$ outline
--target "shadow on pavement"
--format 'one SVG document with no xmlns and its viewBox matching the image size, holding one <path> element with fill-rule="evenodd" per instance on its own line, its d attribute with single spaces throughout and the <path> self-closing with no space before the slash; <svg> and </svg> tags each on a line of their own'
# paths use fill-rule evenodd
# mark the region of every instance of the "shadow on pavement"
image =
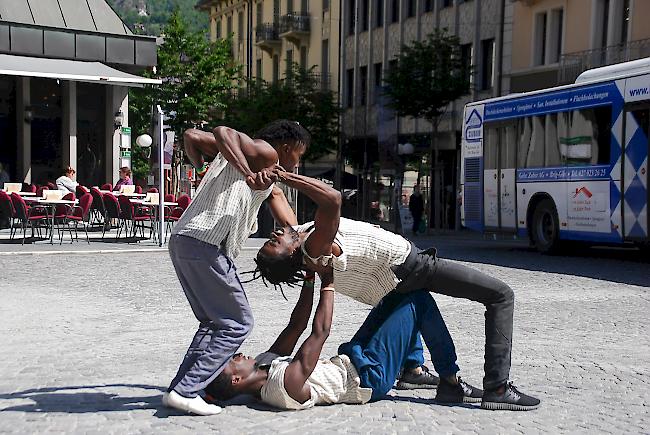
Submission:
<svg viewBox="0 0 650 435">
<path fill-rule="evenodd" d="M 163 393 L 165 388 L 156 386 L 136 384 L 108 384 L 100 385 L 52 387 L 28 390 L 11 393 L 0 394 L 0 407 L 3 400 L 30 399 L 33 403 L 18 405 L 0 408 L 0 413 L 10 411 L 45 413 L 55 412 L 70 413 L 89 413 L 111 411 L 117 411 L 122 412 L 126 411 L 151 409 L 158 410 L 163 408 L 161 394 L 138 396 L 129 396 L 92 390 L 110 388 L 134 388 Z M 91 391 L 74 391 L 76 390 L 89 390 Z M 173 415 L 171 411 L 168 415 Z"/>
<path fill-rule="evenodd" d="M 522 241 L 487 240 L 447 237 L 416 239 L 415 244 L 421 248 L 433 246 L 437 248 L 439 257 L 454 260 L 487 264 L 506 267 L 578 276 L 621 283 L 650 287 L 650 274 L 648 270 L 650 263 L 650 253 L 634 248 L 622 247 L 592 246 L 577 244 L 568 244 L 559 255 L 543 255 Z"/>
</svg>

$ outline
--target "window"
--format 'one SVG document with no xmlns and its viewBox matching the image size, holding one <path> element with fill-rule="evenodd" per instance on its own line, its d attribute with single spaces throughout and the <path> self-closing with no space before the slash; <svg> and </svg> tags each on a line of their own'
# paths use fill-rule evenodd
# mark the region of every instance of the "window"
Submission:
<svg viewBox="0 0 650 435">
<path fill-rule="evenodd" d="M 301 14 L 307 14 L 308 10 L 308 1 L 306 0 L 301 0 L 301 8 L 300 10 Z"/>
<path fill-rule="evenodd" d="M 287 14 L 291 14 L 294 10 L 293 5 L 293 0 L 287 0 Z"/>
<path fill-rule="evenodd" d="M 354 86 L 354 70 L 349 68 L 346 72 L 346 105 L 348 108 L 353 106 Z"/>
<path fill-rule="evenodd" d="M 256 77 L 261 80 L 263 77 L 262 62 L 262 58 L 258 58 L 256 62 Z"/>
<path fill-rule="evenodd" d="M 434 1 L 435 0 L 425 0 L 424 5 L 424 10 L 425 12 L 429 12 L 433 11 Z"/>
<path fill-rule="evenodd" d="M 256 8 L 257 24 L 258 26 L 262 24 L 263 24 L 263 6 L 261 2 L 259 3 L 257 3 Z"/>
<path fill-rule="evenodd" d="M 273 78 L 273 83 L 277 83 L 279 79 L 279 59 L 278 55 L 274 55 L 273 58 L 273 73 L 272 80 Z"/>
<path fill-rule="evenodd" d="M 611 132 L 611 106 L 604 106 L 599 108 L 576 110 L 566 113 L 566 136 L 560 136 L 559 141 L 560 154 L 570 166 L 601 164 L 610 163 Z"/>
<path fill-rule="evenodd" d="M 300 46 L 300 67 L 305 70 L 307 69 L 308 65 L 307 47 L 306 46 L 302 46 L 301 48 Z"/>
<path fill-rule="evenodd" d="M 323 11 L 328 11 L 330 7 L 330 3 L 329 0 L 323 0 L 323 2 L 322 7 Z"/>
<path fill-rule="evenodd" d="M 242 43 L 244 38 L 244 17 L 243 12 L 239 12 L 238 17 L 238 40 L 241 44 Z"/>
<path fill-rule="evenodd" d="M 399 1 L 397 0 L 389 0 L 391 5 L 391 23 L 395 23 L 399 21 Z"/>
<path fill-rule="evenodd" d="M 361 3 L 361 7 L 359 19 L 360 23 L 360 31 L 363 32 L 368 30 L 368 13 L 369 3 L 368 5 L 369 0 L 361 0 L 360 3 Z"/>
<path fill-rule="evenodd" d="M 624 0 L 623 5 L 621 27 L 621 34 L 620 43 L 626 43 L 628 38 L 629 27 L 630 17 L 630 0 Z"/>
<path fill-rule="evenodd" d="M 556 63 L 560 61 L 562 50 L 563 40 L 563 9 L 556 9 L 551 12 L 551 27 L 550 38 L 549 63 Z"/>
<path fill-rule="evenodd" d="M 416 14 L 416 0 L 407 0 L 407 17 L 414 17 Z"/>
<path fill-rule="evenodd" d="M 547 12 L 536 14 L 535 19 L 535 37 L 534 41 L 535 46 L 534 51 L 534 65 L 541 65 L 545 64 L 546 60 L 547 17 Z"/>
<path fill-rule="evenodd" d="M 362 66 L 359 73 L 360 75 L 359 103 L 361 106 L 365 106 L 367 103 L 368 71 L 368 66 Z"/>
<path fill-rule="evenodd" d="M 445 8 L 453 6 L 453 0 L 442 0 L 442 8 Z"/>
<path fill-rule="evenodd" d="M 356 6 L 356 1 L 351 0 L 349 1 L 348 2 L 348 34 L 352 36 L 355 32 L 356 22 L 356 11 L 355 4 Z"/>
<path fill-rule="evenodd" d="M 228 16 L 227 19 L 227 37 L 230 37 L 232 34 L 232 16 Z"/>
<path fill-rule="evenodd" d="M 384 17 L 383 10 L 384 0 L 375 0 L 374 14 L 375 20 L 375 27 L 379 27 L 383 26 L 383 21 Z"/>
<path fill-rule="evenodd" d="M 374 79 L 374 102 L 377 102 L 381 92 L 382 82 L 382 63 L 375 63 L 373 67 L 374 71 L 373 73 Z"/>
<path fill-rule="evenodd" d="M 322 41 L 322 50 L 321 69 L 322 73 L 327 74 L 329 74 L 329 41 L 330 40 L 326 39 Z"/>
<path fill-rule="evenodd" d="M 292 72 L 293 60 L 293 50 L 287 50 L 286 53 L 286 76 L 290 76 Z"/>
<path fill-rule="evenodd" d="M 274 0 L 273 11 L 273 19 L 274 24 L 277 24 L 279 22 L 280 10 L 280 0 Z"/>
<path fill-rule="evenodd" d="M 473 47 L 471 43 L 469 44 L 462 44 L 460 47 L 460 53 L 462 66 L 464 74 L 467 80 L 471 83 L 473 82 L 472 77 L 472 65 Z"/>
<path fill-rule="evenodd" d="M 494 52 L 494 39 L 489 39 L 481 41 L 481 51 L 482 55 L 481 70 L 481 89 L 486 90 L 491 89 L 493 85 Z"/>
<path fill-rule="evenodd" d="M 222 38 L 222 31 L 221 24 L 221 20 L 219 19 L 216 24 L 216 36 L 218 39 Z"/>
<path fill-rule="evenodd" d="M 601 27 L 602 31 L 601 40 L 601 48 L 607 47 L 607 42 L 609 27 L 609 0 L 602 0 L 601 4 L 602 8 L 600 11 L 601 12 L 600 16 L 602 16 L 602 20 Z"/>
</svg>

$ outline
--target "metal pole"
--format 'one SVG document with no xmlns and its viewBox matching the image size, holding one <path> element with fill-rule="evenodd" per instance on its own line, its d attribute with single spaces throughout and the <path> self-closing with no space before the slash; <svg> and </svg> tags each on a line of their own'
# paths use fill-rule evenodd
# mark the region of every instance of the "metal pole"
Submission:
<svg viewBox="0 0 650 435">
<path fill-rule="evenodd" d="M 159 167 L 159 243 L 159 247 L 162 247 L 163 243 L 164 219 L 165 221 L 164 210 L 165 182 L 164 175 L 164 147 L 163 124 L 163 113 L 160 106 L 157 104 L 158 130 L 156 133 L 159 139 L 158 143 L 159 147 L 158 153 Z"/>
</svg>

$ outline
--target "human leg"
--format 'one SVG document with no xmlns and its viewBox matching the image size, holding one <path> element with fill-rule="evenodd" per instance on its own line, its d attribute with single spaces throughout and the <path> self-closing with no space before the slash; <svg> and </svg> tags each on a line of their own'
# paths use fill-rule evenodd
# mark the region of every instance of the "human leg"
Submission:
<svg viewBox="0 0 650 435">
<path fill-rule="evenodd" d="M 182 396 L 190 398 L 194 397 L 217 376 L 251 331 L 253 324 L 252 314 L 244 291 L 238 278 L 234 264 L 219 249 L 185 237 L 173 237 L 170 247 L 170 254 L 179 279 L 194 313 L 201 324 L 187 352 L 184 360 L 169 388 Z"/>
<path fill-rule="evenodd" d="M 363 386 L 373 388 L 373 400 L 379 399 L 391 389 L 400 370 L 415 345 L 418 331 L 422 329 L 422 335 L 431 353 L 433 365 L 441 376 L 452 376 L 458 371 L 453 343 L 433 299 L 427 291 L 402 296 L 402 300 L 379 327 L 365 346 L 356 343 L 345 349 L 344 353 L 348 355 L 359 373 Z"/>
</svg>

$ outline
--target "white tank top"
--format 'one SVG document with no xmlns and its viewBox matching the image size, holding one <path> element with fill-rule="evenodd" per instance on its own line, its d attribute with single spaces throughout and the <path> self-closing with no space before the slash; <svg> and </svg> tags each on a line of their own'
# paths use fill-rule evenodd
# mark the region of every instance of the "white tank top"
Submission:
<svg viewBox="0 0 650 435">
<path fill-rule="evenodd" d="M 253 190 L 246 184 L 245 177 L 219 153 L 210 166 L 199 187 L 196 195 L 173 229 L 171 233 L 191 237 L 216 246 L 221 246 L 227 256 L 233 258 L 237 257 L 245 241 L 249 236 L 257 231 L 257 214 L 264 200 L 270 195 L 273 185 L 264 191 Z"/>
<path fill-rule="evenodd" d="M 407 239 L 369 223 L 349 219 L 341 218 L 338 230 L 334 242 L 340 246 L 342 252 L 340 256 L 332 256 L 330 261 L 334 271 L 334 286 L 337 292 L 348 296 L 358 301 L 375 307 L 383 297 L 395 288 L 399 281 L 390 267 L 403 264 L 411 251 L 411 244 Z M 313 225 L 313 221 L 296 227 L 297 232 L 307 232 Z M 305 255 L 305 262 L 314 261 Z"/>
<path fill-rule="evenodd" d="M 346 355 L 339 355 L 328 359 L 320 359 L 307 381 L 310 389 L 310 398 L 302 404 L 290 397 L 284 386 L 284 379 L 286 368 L 292 360 L 291 356 L 275 358 L 269 368 L 267 383 L 261 389 L 261 398 L 263 402 L 278 408 L 296 410 L 311 408 L 316 405 L 325 405 L 341 403 L 354 404 L 361 404 L 366 403 L 371 399 L 372 389 L 361 387 L 358 373 Z"/>
</svg>

